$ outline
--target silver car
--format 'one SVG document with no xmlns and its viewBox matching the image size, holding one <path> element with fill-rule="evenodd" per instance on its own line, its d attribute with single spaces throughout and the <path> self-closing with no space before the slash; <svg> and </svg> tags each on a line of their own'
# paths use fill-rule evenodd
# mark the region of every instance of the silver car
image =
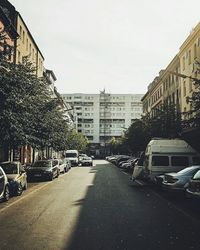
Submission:
<svg viewBox="0 0 200 250">
<path fill-rule="evenodd" d="M 176 173 L 166 173 L 164 176 L 164 181 L 163 179 L 162 185 L 163 189 L 171 191 L 185 191 L 186 187 L 187 187 L 190 180 L 195 173 L 199 170 L 200 170 L 200 166 L 190 166 Z"/>
<path fill-rule="evenodd" d="M 20 162 L 4 162 L 0 164 L 0 165 L 6 174 L 8 179 L 10 192 L 12 195 L 16 195 L 19 196 L 22 194 L 23 190 L 26 190 L 27 188 L 27 176 L 24 168 L 21 164 Z"/>
<path fill-rule="evenodd" d="M 7 177 L 5 173 L 1 167 L 0 168 L 0 199 L 5 199 L 3 200 L 8 201 L 10 196 L 9 185 Z"/>
</svg>

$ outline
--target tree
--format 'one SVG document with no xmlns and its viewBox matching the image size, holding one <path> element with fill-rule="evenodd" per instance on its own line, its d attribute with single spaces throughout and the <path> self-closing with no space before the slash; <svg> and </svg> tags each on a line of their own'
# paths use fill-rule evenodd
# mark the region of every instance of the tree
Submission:
<svg viewBox="0 0 200 250">
<path fill-rule="evenodd" d="M 73 130 L 69 131 L 68 135 L 66 139 L 67 139 L 67 149 L 76 149 L 80 151 L 85 151 L 89 143 L 88 139 L 82 134 L 77 132 L 75 129 L 71 129 Z"/>
<path fill-rule="evenodd" d="M 108 147 L 109 147 L 111 152 L 114 154 L 119 154 L 128 153 L 126 152 L 130 150 L 129 149 L 126 144 L 126 141 L 124 135 L 118 138 L 112 137 L 108 143 Z"/>
<path fill-rule="evenodd" d="M 135 154 L 140 151 L 144 151 L 146 147 L 146 146 L 150 139 L 150 135 L 148 129 L 145 119 L 144 118 L 142 119 L 135 119 L 135 120 L 128 129 L 125 134 L 126 142 L 126 143 L 132 152 Z"/>
<path fill-rule="evenodd" d="M 191 97 L 187 97 L 187 102 L 190 103 L 191 109 L 190 111 L 184 113 L 184 114 L 186 117 L 186 118 L 183 125 L 185 127 L 196 128 L 200 128 L 200 111 L 199 113 L 200 107 L 200 79 L 190 77 L 195 87 L 195 92 L 194 90 Z M 197 71 L 199 74 L 200 72 L 200 62 L 196 61 Z"/>
<path fill-rule="evenodd" d="M 147 115 L 147 126 L 150 132 L 150 136 L 153 137 L 172 138 L 179 137 L 181 130 L 181 115 L 176 108 L 177 107 L 173 104 L 164 103 L 156 110 L 156 114 L 153 116 Z"/>
<path fill-rule="evenodd" d="M 52 147 L 56 150 L 64 150 L 67 145 L 66 139 L 68 134 L 68 126 L 66 121 L 58 99 L 53 99 L 46 83 L 43 78 L 38 78 L 35 73 L 35 69 L 26 57 L 23 62 L 23 63 L 16 65 L 12 63 L 7 63 L 5 68 L 0 68 L 0 104 L 1 108 L 0 113 L 0 139 L 3 145 L 9 147 L 10 149 L 28 144 L 34 148 L 38 148 L 42 150 L 46 147 Z"/>
</svg>

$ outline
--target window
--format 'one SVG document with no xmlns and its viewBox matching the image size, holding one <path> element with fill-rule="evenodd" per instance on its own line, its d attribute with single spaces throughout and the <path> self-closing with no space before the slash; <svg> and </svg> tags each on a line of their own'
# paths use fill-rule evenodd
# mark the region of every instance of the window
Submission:
<svg viewBox="0 0 200 250">
<path fill-rule="evenodd" d="M 186 83 L 184 79 L 183 86 L 183 96 L 186 96 Z"/>
<path fill-rule="evenodd" d="M 22 35 L 22 41 L 24 45 L 25 42 L 25 32 L 23 30 Z"/>
<path fill-rule="evenodd" d="M 194 47 L 194 59 L 196 59 L 197 55 L 197 47 L 195 42 Z"/>
<path fill-rule="evenodd" d="M 193 157 L 192 159 L 193 165 L 200 165 L 200 157 Z"/>
<path fill-rule="evenodd" d="M 192 81 L 193 80 L 189 79 L 189 90 L 191 93 L 192 89 Z"/>
<path fill-rule="evenodd" d="M 20 39 L 22 39 L 22 27 L 20 25 Z"/>
<path fill-rule="evenodd" d="M 188 65 L 192 64 L 191 63 L 191 50 L 189 50 L 188 53 Z"/>
<path fill-rule="evenodd" d="M 169 166 L 169 157 L 167 156 L 153 156 L 152 159 L 152 166 Z"/>
<path fill-rule="evenodd" d="M 188 157 L 184 156 L 172 156 L 171 159 L 172 166 L 183 166 L 188 167 L 189 165 L 189 161 Z"/>
<path fill-rule="evenodd" d="M 20 51 L 18 51 L 18 63 L 20 63 L 20 58 L 21 56 Z"/>
<path fill-rule="evenodd" d="M 26 40 L 26 50 L 28 50 L 28 37 Z"/>
<path fill-rule="evenodd" d="M 185 70 L 185 55 L 183 58 L 183 70 Z"/>
</svg>

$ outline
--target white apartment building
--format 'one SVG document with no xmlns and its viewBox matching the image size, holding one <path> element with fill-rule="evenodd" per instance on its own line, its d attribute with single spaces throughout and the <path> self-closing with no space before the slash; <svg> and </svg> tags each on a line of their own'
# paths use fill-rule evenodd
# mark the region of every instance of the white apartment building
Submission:
<svg viewBox="0 0 200 250">
<path fill-rule="evenodd" d="M 118 137 L 122 135 L 125 129 L 130 126 L 134 119 L 141 118 L 142 112 L 142 104 L 141 99 L 143 96 L 143 94 L 110 94 L 103 91 L 99 94 L 84 94 L 80 93 L 68 94 L 61 94 L 65 102 L 70 104 L 74 111 L 74 123 L 76 130 L 86 136 L 92 144 L 96 144 L 100 146 L 104 147 L 107 142 L 113 137 Z"/>
</svg>

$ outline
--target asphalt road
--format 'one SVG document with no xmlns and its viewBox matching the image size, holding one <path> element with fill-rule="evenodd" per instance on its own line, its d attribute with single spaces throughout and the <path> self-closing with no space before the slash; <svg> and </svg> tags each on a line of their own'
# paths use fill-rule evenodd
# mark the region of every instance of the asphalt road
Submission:
<svg viewBox="0 0 200 250">
<path fill-rule="evenodd" d="M 200 249 L 200 222 L 198 217 L 194 213 L 190 213 L 190 208 L 182 203 L 177 201 L 177 199 L 171 200 L 147 185 L 141 185 L 130 181 L 128 175 L 105 161 L 95 161 L 95 167 L 76 167 L 52 182 L 30 183 L 28 190 L 23 193 L 21 197 L 12 198 L 9 202 L 0 204 L 0 249 L 4 249 L 8 250 L 13 249 L 49 249 L 88 250 L 133 250 L 143 250 Z"/>
</svg>

